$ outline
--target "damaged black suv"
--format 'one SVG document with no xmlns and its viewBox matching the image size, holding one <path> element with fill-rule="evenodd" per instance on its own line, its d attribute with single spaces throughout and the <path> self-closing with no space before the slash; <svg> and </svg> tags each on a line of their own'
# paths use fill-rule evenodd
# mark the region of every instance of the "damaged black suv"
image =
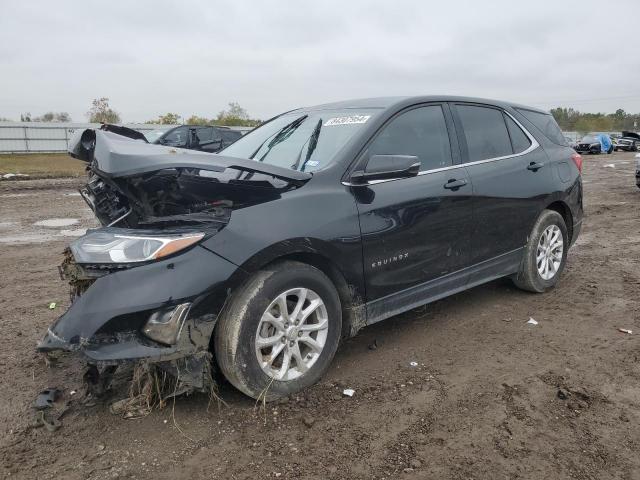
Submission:
<svg viewBox="0 0 640 480">
<path fill-rule="evenodd" d="M 568 249 L 580 232 L 582 217 L 581 157 L 569 147 L 552 117 L 546 112 L 509 103 L 458 97 L 416 97 L 357 100 L 294 110 L 272 119 L 217 154 L 146 144 L 123 131 L 84 130 L 71 143 L 70 154 L 88 163 L 89 181 L 81 193 L 103 226 L 72 242 L 61 270 L 72 285 L 73 304 L 49 329 L 38 348 L 42 351 L 60 350 L 79 351 L 95 371 L 109 372 L 124 362 L 148 361 L 175 375 L 184 386 L 196 390 L 208 388 L 212 366 L 245 394 L 270 400 L 296 392 L 316 382 L 327 369 L 340 342 L 363 327 L 424 304 L 500 277 L 510 276 L 516 285 L 531 292 L 543 292 L 555 286 L 566 262 Z"/>
</svg>

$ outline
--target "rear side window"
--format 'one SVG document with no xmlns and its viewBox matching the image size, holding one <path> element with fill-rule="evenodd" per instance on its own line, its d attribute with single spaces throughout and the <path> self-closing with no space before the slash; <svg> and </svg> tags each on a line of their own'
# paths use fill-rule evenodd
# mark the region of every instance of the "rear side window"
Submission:
<svg viewBox="0 0 640 480">
<path fill-rule="evenodd" d="M 517 108 L 516 110 L 528 119 L 532 123 L 552 142 L 564 146 L 568 146 L 567 142 L 563 134 L 555 120 L 551 114 L 547 114 L 524 109 Z"/>
<path fill-rule="evenodd" d="M 463 127 L 470 162 L 483 160 L 510 155 L 513 153 L 509 134 L 501 111 L 496 109 L 484 107 L 465 105 L 457 105 L 456 108 Z"/>
<path fill-rule="evenodd" d="M 393 119 L 374 140 L 368 150 L 369 156 L 378 155 L 410 155 L 419 157 L 421 165 L 420 171 L 425 171 L 450 166 L 452 162 L 450 142 L 443 112 L 441 106 L 426 106 L 413 109 L 401 114 Z"/>
<path fill-rule="evenodd" d="M 507 115 L 504 116 L 505 119 L 513 147 L 514 154 L 520 153 L 526 150 L 531 146 L 531 142 L 527 135 L 523 131 L 516 123 L 512 118 Z"/>
</svg>

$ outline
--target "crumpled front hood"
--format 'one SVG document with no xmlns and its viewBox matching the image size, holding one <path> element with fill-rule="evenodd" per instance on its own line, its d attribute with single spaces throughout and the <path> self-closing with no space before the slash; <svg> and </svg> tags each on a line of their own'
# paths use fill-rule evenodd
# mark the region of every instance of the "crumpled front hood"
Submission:
<svg viewBox="0 0 640 480">
<path fill-rule="evenodd" d="M 89 162 L 89 181 L 81 194 L 103 225 L 132 228 L 161 228 L 210 223 L 226 224 L 233 210 L 277 199 L 285 192 L 302 186 L 311 178 L 311 174 L 249 160 L 152 144 L 108 131 L 87 129 L 76 134 L 69 145 L 70 156 Z"/>
<path fill-rule="evenodd" d="M 215 172 L 220 172 L 231 169 L 260 173 L 284 180 L 304 182 L 311 178 L 312 174 L 263 163 L 254 160 L 231 157 L 216 154 L 152 144 L 130 138 L 108 131 L 88 129 L 78 133 L 71 139 L 68 150 L 72 157 L 88 161 L 95 161 L 96 168 L 106 175 L 115 178 L 141 174 L 171 168 L 181 168 L 200 169 Z"/>
</svg>

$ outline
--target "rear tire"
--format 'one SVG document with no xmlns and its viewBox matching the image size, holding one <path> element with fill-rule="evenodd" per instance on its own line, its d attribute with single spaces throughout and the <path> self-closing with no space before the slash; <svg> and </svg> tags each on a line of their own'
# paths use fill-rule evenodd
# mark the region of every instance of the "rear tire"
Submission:
<svg viewBox="0 0 640 480">
<path fill-rule="evenodd" d="M 321 271 L 309 265 L 298 262 L 288 261 L 273 265 L 257 273 L 233 294 L 218 321 L 214 341 L 215 354 L 220 368 L 227 380 L 239 390 L 255 399 L 275 400 L 300 391 L 318 381 L 328 368 L 338 347 L 342 324 L 340 300 L 337 291 L 329 278 Z"/>
<path fill-rule="evenodd" d="M 541 293 L 549 290 L 556 285 L 565 265 L 569 242 L 566 224 L 562 216 L 557 212 L 550 210 L 544 210 L 535 223 L 530 235 L 524 252 L 519 271 L 512 279 L 515 285 L 519 288 L 530 292 Z"/>
</svg>

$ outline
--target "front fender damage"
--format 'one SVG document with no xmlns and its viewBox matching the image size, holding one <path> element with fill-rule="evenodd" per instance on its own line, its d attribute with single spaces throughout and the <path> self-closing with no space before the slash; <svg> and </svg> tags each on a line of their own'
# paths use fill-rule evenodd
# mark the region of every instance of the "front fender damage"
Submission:
<svg viewBox="0 0 640 480">
<path fill-rule="evenodd" d="M 58 350 L 80 354 L 89 366 L 84 378 L 90 394 L 98 397 L 108 389 L 113 375 L 118 371 L 133 369 L 136 386 L 131 391 L 143 390 L 156 396 L 160 404 L 167 396 L 198 391 L 210 393 L 213 387 L 210 341 L 218 316 L 226 301 L 229 277 L 238 271 L 236 266 L 198 245 L 188 252 L 168 259 L 128 269 L 99 271 L 90 266 L 75 264 L 72 256 L 66 255 L 60 270 L 62 275 L 70 283 L 72 303 L 68 310 L 51 325 L 36 349 L 50 356 Z M 184 311 L 179 320 L 174 343 L 166 344 L 153 340 L 143 332 L 152 313 L 160 311 Z M 146 380 L 141 382 L 139 372 L 145 372 Z M 154 386 L 141 389 L 140 385 L 150 383 Z"/>
</svg>

